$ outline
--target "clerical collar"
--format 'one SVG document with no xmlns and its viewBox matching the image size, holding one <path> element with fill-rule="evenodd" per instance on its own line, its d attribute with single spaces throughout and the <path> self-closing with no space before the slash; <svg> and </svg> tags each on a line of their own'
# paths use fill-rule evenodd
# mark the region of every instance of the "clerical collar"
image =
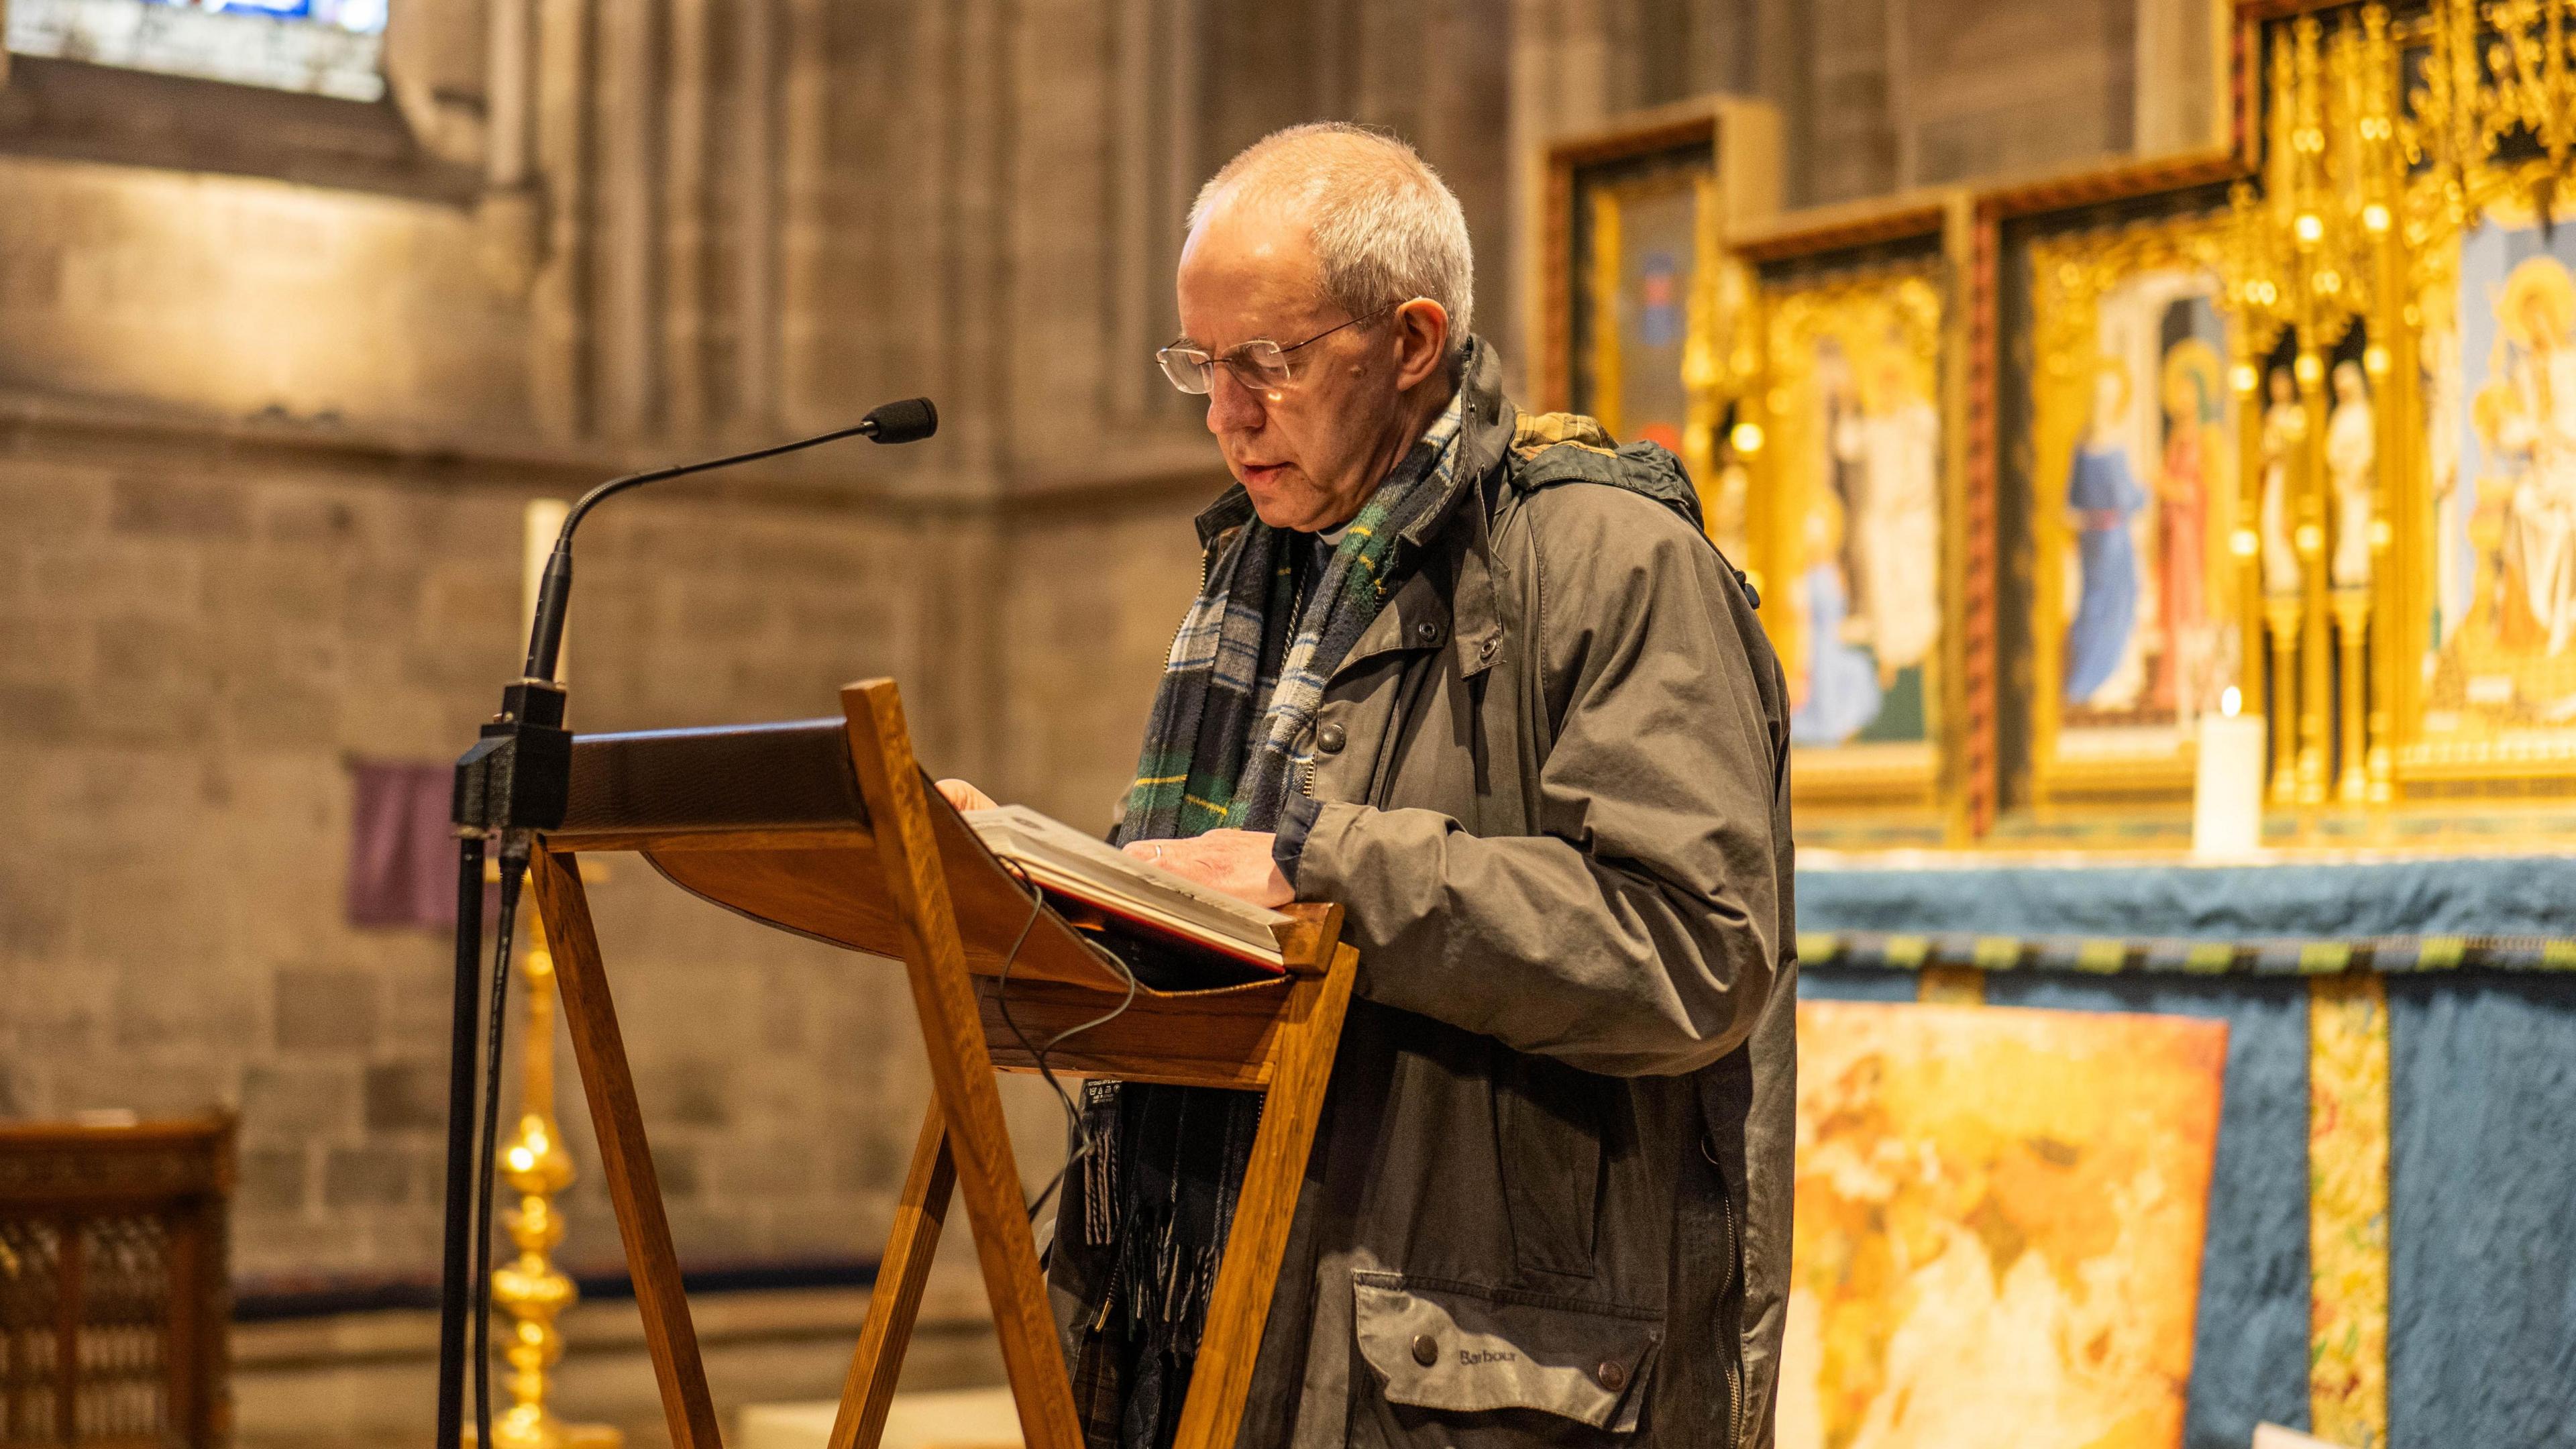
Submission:
<svg viewBox="0 0 2576 1449">
<path fill-rule="evenodd" d="M 1330 529 L 1316 531 L 1314 535 L 1327 548 L 1336 548 L 1351 525 L 1347 522 Z"/>
</svg>

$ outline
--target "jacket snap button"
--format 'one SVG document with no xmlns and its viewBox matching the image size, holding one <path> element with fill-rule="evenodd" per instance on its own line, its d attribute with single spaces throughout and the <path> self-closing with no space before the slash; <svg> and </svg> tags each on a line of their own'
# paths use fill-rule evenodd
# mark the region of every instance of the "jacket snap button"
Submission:
<svg viewBox="0 0 2576 1449">
<path fill-rule="evenodd" d="M 1441 627 L 1437 622 L 1426 620 L 1418 624 L 1416 631 L 1418 639 L 1424 644 L 1436 643 L 1441 636 Z"/>
<path fill-rule="evenodd" d="M 1439 1348 L 1437 1343 L 1430 1335 L 1417 1335 L 1412 1341 L 1411 1348 L 1412 1357 L 1418 1364 L 1427 1367 L 1433 1365 L 1439 1357 Z"/>
<path fill-rule="evenodd" d="M 1627 1381 L 1627 1372 L 1623 1365 L 1614 1361 L 1605 1361 L 1599 1365 L 1596 1371 L 1596 1379 L 1603 1389 L 1614 1393 L 1622 1389 Z"/>
<path fill-rule="evenodd" d="M 1339 753 L 1345 746 L 1347 741 L 1345 728 L 1339 722 L 1326 722 L 1319 727 L 1316 734 L 1316 746 L 1322 752 L 1328 754 Z"/>
</svg>

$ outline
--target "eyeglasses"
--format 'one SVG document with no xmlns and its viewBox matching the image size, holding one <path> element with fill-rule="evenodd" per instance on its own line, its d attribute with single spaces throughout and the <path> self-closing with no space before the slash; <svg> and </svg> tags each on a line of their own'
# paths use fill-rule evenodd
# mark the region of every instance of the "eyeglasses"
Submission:
<svg viewBox="0 0 2576 1449">
<path fill-rule="evenodd" d="M 1296 344 L 1284 345 L 1263 338 L 1247 342 L 1219 356 L 1203 349 L 1176 344 L 1162 348 L 1155 356 L 1171 384 L 1184 394 L 1204 395 L 1212 391 L 1215 367 L 1223 364 L 1249 389 L 1274 394 L 1287 387 L 1294 378 L 1288 355 L 1345 329 L 1379 318 L 1404 305 L 1400 301 L 1316 334 Z"/>
</svg>

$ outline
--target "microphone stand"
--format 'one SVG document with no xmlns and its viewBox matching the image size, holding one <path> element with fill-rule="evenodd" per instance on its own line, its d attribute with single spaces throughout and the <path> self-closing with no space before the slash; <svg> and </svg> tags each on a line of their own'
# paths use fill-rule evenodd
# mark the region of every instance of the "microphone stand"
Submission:
<svg viewBox="0 0 2576 1449">
<path fill-rule="evenodd" d="M 469 1312 L 472 1316 L 472 1376 L 478 1449 L 493 1449 L 489 1385 L 490 1233 L 499 1096 L 513 925 L 536 832 L 561 825 L 568 804 L 571 733 L 564 728 L 566 692 L 555 679 L 572 577 L 571 543 L 581 519 L 605 498 L 634 487 L 754 462 L 859 435 L 884 443 L 912 442 L 936 433 L 936 410 L 926 397 L 880 406 L 854 427 L 729 456 L 622 476 L 593 487 L 570 508 L 542 574 L 523 674 L 504 688 L 501 709 L 455 766 L 451 818 L 460 842 L 447 1147 L 436 1449 L 461 1449 Z M 487 1030 L 477 1052 L 483 1002 L 475 977 L 481 943 L 486 849 L 497 846 L 501 880 Z M 478 1133 L 477 1066 L 483 1067 Z"/>
<path fill-rule="evenodd" d="M 442 1449 L 457 1449 L 461 1438 L 461 1401 L 464 1360 L 463 1307 L 468 1291 L 468 1204 L 473 1184 L 472 1137 L 461 1129 L 473 1120 L 475 1101 L 476 1031 L 479 1003 L 476 978 L 484 897 L 485 839 L 481 833 L 460 831 L 451 1062 L 447 1119 L 450 1127 L 446 1160 L 443 1270 L 441 1287 L 442 1333 L 436 1444 Z"/>
</svg>

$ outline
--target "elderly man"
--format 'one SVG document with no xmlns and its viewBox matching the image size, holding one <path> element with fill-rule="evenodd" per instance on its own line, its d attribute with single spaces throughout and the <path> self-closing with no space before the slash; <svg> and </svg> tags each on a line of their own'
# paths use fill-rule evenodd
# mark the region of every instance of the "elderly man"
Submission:
<svg viewBox="0 0 2576 1449">
<path fill-rule="evenodd" d="M 1207 422 L 1237 483 L 1198 519 L 1207 577 L 1173 647 L 1117 836 L 1130 852 L 1259 903 L 1337 901 L 1364 962 L 1238 1441 L 1245 1446 L 1643 1444 L 1685 1449 L 1768 1444 L 1787 1269 L 1794 990 L 1784 684 L 1741 579 L 1700 532 L 1693 491 L 1673 456 L 1649 444 L 1618 447 L 1588 418 L 1520 415 L 1499 391 L 1497 358 L 1469 333 L 1472 254 L 1458 202 L 1407 145 L 1357 128 L 1315 124 L 1270 135 L 1228 163 L 1193 206 L 1177 284 L 1184 336 L 1159 354 L 1172 383 L 1207 400 Z M 1259 1104 L 1246 1094 L 1132 1086 L 1092 1091 L 1096 1142 L 1059 1215 L 1050 1276 L 1092 1444 L 1145 1449 L 1173 1433 Z"/>
</svg>

